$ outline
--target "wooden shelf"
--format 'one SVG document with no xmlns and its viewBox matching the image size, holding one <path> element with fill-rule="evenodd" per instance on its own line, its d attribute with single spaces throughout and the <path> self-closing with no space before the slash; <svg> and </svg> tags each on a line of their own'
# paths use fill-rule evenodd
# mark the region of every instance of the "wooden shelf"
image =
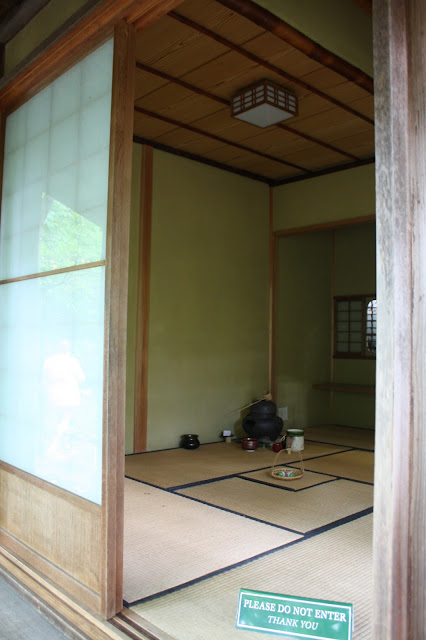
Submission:
<svg viewBox="0 0 426 640">
<path fill-rule="evenodd" d="M 367 385 L 351 384 L 332 382 L 328 382 L 324 383 L 319 383 L 311 385 L 315 389 L 332 391 L 343 392 L 359 393 L 370 394 L 375 394 L 375 385 Z"/>
</svg>

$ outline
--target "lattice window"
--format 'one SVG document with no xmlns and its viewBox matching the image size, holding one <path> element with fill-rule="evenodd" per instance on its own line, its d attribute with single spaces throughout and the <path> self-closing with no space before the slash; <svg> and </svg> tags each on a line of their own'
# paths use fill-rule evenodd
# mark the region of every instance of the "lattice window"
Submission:
<svg viewBox="0 0 426 640">
<path fill-rule="evenodd" d="M 377 303 L 375 294 L 365 294 L 356 296 L 340 296 L 334 298 L 334 324 L 335 328 L 334 343 L 334 357 L 349 358 L 375 358 L 376 348 Z"/>
</svg>

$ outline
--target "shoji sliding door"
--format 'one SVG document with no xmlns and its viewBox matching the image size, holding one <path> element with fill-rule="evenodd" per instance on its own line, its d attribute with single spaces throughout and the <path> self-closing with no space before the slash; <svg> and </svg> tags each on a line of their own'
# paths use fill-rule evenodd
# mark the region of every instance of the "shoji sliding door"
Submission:
<svg viewBox="0 0 426 640">
<path fill-rule="evenodd" d="M 108 617 L 120 609 L 121 497 L 120 484 L 123 473 L 119 463 L 124 413 L 125 327 L 127 285 L 128 200 L 130 189 L 133 90 L 131 77 L 133 65 L 130 28 L 121 24 L 112 36 L 15 109 L 5 118 L 4 155 L 0 232 L 0 542 L 7 552 L 29 565 L 90 608 Z"/>
</svg>

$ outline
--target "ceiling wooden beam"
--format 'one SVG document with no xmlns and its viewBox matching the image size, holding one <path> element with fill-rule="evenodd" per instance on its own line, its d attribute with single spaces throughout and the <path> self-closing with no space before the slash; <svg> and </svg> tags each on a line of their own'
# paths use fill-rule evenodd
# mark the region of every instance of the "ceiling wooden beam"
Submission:
<svg viewBox="0 0 426 640">
<path fill-rule="evenodd" d="M 216 161 L 204 156 L 200 156 L 184 150 L 180 149 L 146 138 L 134 135 L 132 140 L 136 143 L 149 145 L 158 150 L 168 153 L 210 166 L 232 173 L 270 185 L 273 181 L 265 176 Z"/>
<path fill-rule="evenodd" d="M 358 68 L 342 59 L 335 54 L 320 45 L 269 11 L 249 0 L 216 0 L 221 4 L 241 15 L 273 34 L 311 58 L 361 87 L 370 93 L 374 95 L 374 81 L 370 76 Z M 353 0 L 365 9 L 369 4 L 371 16 L 372 0 Z"/>
<path fill-rule="evenodd" d="M 310 174 L 313 172 L 312 171 L 299 165 L 284 160 L 280 158 L 251 148 L 247 146 L 216 135 L 198 128 L 192 126 L 192 125 L 180 122 L 157 113 L 148 110 L 138 106 L 135 106 L 135 111 L 149 117 L 157 119 L 172 125 L 178 128 L 182 128 L 217 141 L 225 145 L 234 147 L 264 158 L 290 167 L 302 172 Z"/>
<path fill-rule="evenodd" d="M 371 125 L 374 125 L 374 120 L 327 94 L 276 66 L 261 58 L 201 25 L 175 11 L 170 11 L 168 15 L 183 24 L 213 39 L 229 49 L 234 51 L 244 56 L 259 65 L 281 76 L 286 80 L 291 82 L 320 97 L 332 104 L 365 121 Z"/>
<path fill-rule="evenodd" d="M 230 102 L 227 100 L 188 83 L 179 78 L 170 75 L 164 72 L 155 69 L 149 66 L 137 61 L 136 66 L 138 69 L 157 76 L 191 91 L 215 101 L 230 108 Z M 356 156 L 340 149 L 332 145 L 322 141 L 314 137 L 299 131 L 288 125 L 280 123 L 275 125 L 275 126 L 310 142 L 321 146 L 350 159 L 355 161 L 361 159 Z"/>
</svg>

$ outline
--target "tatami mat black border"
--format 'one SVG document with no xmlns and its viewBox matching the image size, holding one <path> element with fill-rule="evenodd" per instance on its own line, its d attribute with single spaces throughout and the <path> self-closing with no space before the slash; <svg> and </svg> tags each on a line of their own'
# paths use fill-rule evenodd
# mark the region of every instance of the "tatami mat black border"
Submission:
<svg viewBox="0 0 426 640">
<path fill-rule="evenodd" d="M 145 481 L 127 474 L 124 474 L 126 478 L 147 484 L 153 487 L 173 492 L 214 482 L 241 476 L 246 473 L 252 473 L 272 468 L 272 464 L 270 465 L 256 468 L 248 470 L 240 471 L 222 476 L 217 476 L 203 480 L 193 482 L 169 487 L 165 487 L 148 482 Z M 348 447 L 338 451 L 320 455 L 303 458 L 304 463 L 313 460 L 321 459 L 327 457 L 349 452 L 357 449 L 352 447 Z M 298 461 L 294 461 L 286 463 L 286 466 L 290 466 L 298 463 Z M 329 445 L 332 446 L 343 446 L 341 445 Z M 137 455 L 145 455 L 143 454 L 134 454 Z"/>
<path fill-rule="evenodd" d="M 250 478 L 245 475 L 240 475 L 236 477 L 251 482 L 292 492 L 296 493 L 300 492 L 320 486 L 324 484 L 328 484 L 342 478 L 336 476 L 332 476 L 329 474 L 324 473 L 320 475 L 329 476 L 329 479 L 323 481 L 318 483 L 297 489 L 298 488 L 294 488 L 294 482 L 291 481 L 286 483 L 284 479 L 282 484 L 279 485 L 271 481 L 269 482 L 266 480 L 261 480 L 254 478 Z"/>
<path fill-rule="evenodd" d="M 214 577 L 251 563 L 262 558 L 312 538 L 369 515 L 373 513 L 373 506 L 364 510 L 312 530 L 302 535 L 299 539 L 289 542 L 246 559 L 239 562 L 222 568 L 191 580 L 176 586 L 138 600 L 131 602 L 124 601 L 124 605 L 128 607 L 132 607 L 152 601 L 179 591 Z"/>
</svg>

